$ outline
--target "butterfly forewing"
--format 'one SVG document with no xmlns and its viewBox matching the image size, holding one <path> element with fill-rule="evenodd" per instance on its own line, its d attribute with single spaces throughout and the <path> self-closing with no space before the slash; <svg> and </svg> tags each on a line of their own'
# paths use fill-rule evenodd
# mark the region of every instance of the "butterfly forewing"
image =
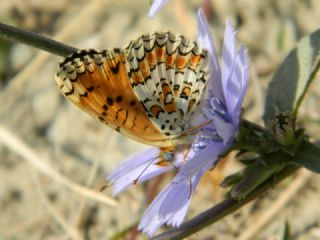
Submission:
<svg viewBox="0 0 320 240">
<path fill-rule="evenodd" d="M 137 136 L 145 136 L 139 141 L 157 144 L 157 142 L 163 142 L 163 136 L 153 125 L 145 115 L 145 111 L 140 105 L 131 88 L 125 67 L 125 54 L 122 52 L 112 52 L 104 51 L 100 53 L 94 50 L 84 50 L 71 56 L 61 63 L 56 76 L 56 80 L 63 94 L 79 107 L 91 115 L 113 128 L 137 140 Z"/>
<path fill-rule="evenodd" d="M 85 50 L 75 53 L 68 57 L 60 64 L 55 78 L 62 93 L 76 105 L 91 115 L 113 128 L 129 137 L 146 144 L 162 147 L 169 147 L 183 142 L 181 134 L 189 125 L 191 117 L 204 94 L 205 84 L 208 76 L 206 51 L 199 49 L 195 43 L 185 40 L 182 36 L 169 33 L 154 33 L 144 35 L 129 44 L 127 48 L 108 51 Z"/>
</svg>

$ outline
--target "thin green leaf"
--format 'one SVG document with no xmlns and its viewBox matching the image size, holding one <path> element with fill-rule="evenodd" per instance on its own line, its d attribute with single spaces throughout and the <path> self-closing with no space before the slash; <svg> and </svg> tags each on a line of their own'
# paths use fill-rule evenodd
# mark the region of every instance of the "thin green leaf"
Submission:
<svg viewBox="0 0 320 240">
<path fill-rule="evenodd" d="M 296 117 L 300 105 L 306 94 L 309 86 L 315 78 L 316 73 L 320 66 L 320 29 L 299 41 L 297 47 L 292 50 L 281 65 L 271 81 L 268 88 L 265 109 L 264 120 L 267 121 L 273 119 L 276 108 L 281 111 L 286 111 L 293 112 Z"/>
<path fill-rule="evenodd" d="M 290 226 L 288 222 L 286 221 L 285 223 L 283 235 L 282 240 L 289 240 L 291 239 L 290 234 Z"/>
</svg>

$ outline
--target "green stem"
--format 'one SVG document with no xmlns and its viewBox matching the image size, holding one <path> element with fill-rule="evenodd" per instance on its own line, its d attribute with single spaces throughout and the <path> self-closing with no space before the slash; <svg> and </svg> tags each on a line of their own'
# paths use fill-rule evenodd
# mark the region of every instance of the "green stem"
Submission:
<svg viewBox="0 0 320 240">
<path fill-rule="evenodd" d="M 59 56 L 65 57 L 78 50 L 78 49 L 75 48 L 56 41 L 38 34 L 26 31 L 1 23 L 0 24 L 0 38 L 6 40 L 24 44 L 31 46 L 35 48 L 40 49 Z"/>
<path fill-rule="evenodd" d="M 298 98 L 295 108 L 294 106 L 293 117 L 296 118 L 297 118 L 298 111 L 303 101 L 307 94 L 312 82 L 316 79 L 317 74 L 320 68 L 320 58 L 318 55 L 315 61 L 317 62 L 312 70 L 308 80 L 302 94 L 300 95 L 299 100 Z"/>
</svg>

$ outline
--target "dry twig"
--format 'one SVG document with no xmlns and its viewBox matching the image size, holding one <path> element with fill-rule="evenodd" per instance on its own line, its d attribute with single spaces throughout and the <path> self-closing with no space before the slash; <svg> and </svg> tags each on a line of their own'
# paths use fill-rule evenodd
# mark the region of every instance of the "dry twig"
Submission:
<svg viewBox="0 0 320 240">
<path fill-rule="evenodd" d="M 42 159 L 30 148 L 20 139 L 11 132 L 4 127 L 0 125 L 0 141 L 8 148 L 14 152 L 19 155 L 38 170 L 44 174 L 52 178 L 57 182 L 64 185 L 69 188 L 73 191 L 92 199 L 99 201 L 111 206 L 116 206 L 116 201 L 100 193 L 91 190 L 71 181 L 57 172 L 53 170 L 50 166 L 46 165 L 44 160 Z"/>
<path fill-rule="evenodd" d="M 32 169 L 30 170 L 31 174 L 33 178 L 36 188 L 37 189 L 41 199 L 46 207 L 48 211 L 56 221 L 68 234 L 68 236 L 75 240 L 83 240 L 82 236 L 81 235 L 78 230 L 71 225 L 70 225 L 58 210 L 51 204 L 46 195 L 40 183 L 39 184 L 39 179 L 36 172 Z"/>
<path fill-rule="evenodd" d="M 0 102 L 6 102 L 6 104 L 0 105 L 0 112 L 3 113 L 7 111 L 13 106 L 15 102 L 19 100 L 19 97 L 14 93 L 19 93 L 26 83 L 41 67 L 47 60 L 51 55 L 45 52 L 39 52 L 30 62 L 30 63 L 13 78 L 11 79 L 9 84 L 6 89 L 2 92 L 2 96 L 0 98 Z M 59 41 L 64 41 L 81 29 L 81 23 L 86 21 L 96 15 L 98 11 L 102 9 L 105 1 L 99 0 L 89 1 L 87 5 L 81 8 L 84 9 L 72 19 L 61 31 L 56 34 L 53 38 Z"/>
</svg>

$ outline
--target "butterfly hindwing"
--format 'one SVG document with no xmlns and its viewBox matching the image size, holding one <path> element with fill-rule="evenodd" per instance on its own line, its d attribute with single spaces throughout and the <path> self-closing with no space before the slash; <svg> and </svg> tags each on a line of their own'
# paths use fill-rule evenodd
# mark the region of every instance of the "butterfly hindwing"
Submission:
<svg viewBox="0 0 320 240">
<path fill-rule="evenodd" d="M 207 78 L 207 74 L 202 80 L 204 81 L 197 81 L 201 71 L 207 71 L 206 66 L 207 52 L 198 48 L 197 44 L 187 40 L 182 36 L 169 33 L 158 33 L 146 34 L 136 40 L 131 42 L 127 48 L 128 56 L 128 71 L 134 74 L 130 74 L 130 79 L 132 87 L 155 127 L 169 136 L 174 137 L 179 136 L 183 130 L 189 127 L 188 124 L 189 118 L 194 111 L 195 106 L 199 104 L 201 98 L 204 94 L 204 88 Z"/>
</svg>

